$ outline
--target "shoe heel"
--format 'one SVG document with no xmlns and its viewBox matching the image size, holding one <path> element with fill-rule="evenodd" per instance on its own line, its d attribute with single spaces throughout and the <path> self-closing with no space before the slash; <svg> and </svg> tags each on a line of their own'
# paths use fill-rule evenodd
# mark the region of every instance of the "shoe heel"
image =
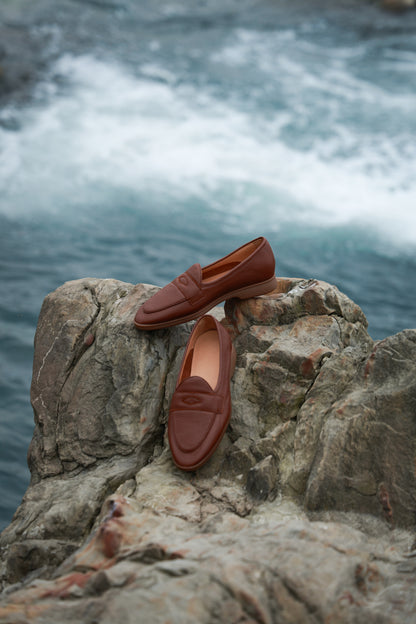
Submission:
<svg viewBox="0 0 416 624">
<path fill-rule="evenodd" d="M 264 282 L 258 283 L 251 286 L 240 289 L 236 291 L 232 294 L 232 297 L 243 299 L 246 299 L 267 294 L 274 290 L 277 286 L 277 280 L 275 276 Z"/>
</svg>

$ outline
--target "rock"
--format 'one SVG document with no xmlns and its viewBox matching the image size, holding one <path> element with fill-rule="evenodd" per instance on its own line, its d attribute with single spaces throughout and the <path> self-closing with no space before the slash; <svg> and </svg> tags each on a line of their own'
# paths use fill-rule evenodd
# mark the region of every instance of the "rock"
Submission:
<svg viewBox="0 0 416 624">
<path fill-rule="evenodd" d="M 164 498 L 155 490 L 140 501 L 115 494 L 106 502 L 99 524 L 90 541 L 61 566 L 53 580 L 36 580 L 5 595 L 0 606 L 1 622 L 103 622 L 135 623 L 140 612 L 140 621 L 165 623 L 167 616 L 174 622 L 297 622 L 347 622 L 351 623 L 411 621 L 415 603 L 413 588 L 416 566 L 413 557 L 403 558 L 402 550 L 408 543 L 406 534 L 395 531 L 393 536 L 379 521 L 377 539 L 341 522 L 310 521 L 302 514 L 285 518 L 278 507 L 264 502 L 264 508 L 248 520 L 229 512 L 209 513 L 209 519 L 194 521 L 195 503 L 203 507 L 205 493 L 191 485 L 195 496 L 186 496 L 181 503 L 181 512 L 192 520 L 168 512 Z M 159 470 L 172 471 L 170 460 L 155 460 Z M 178 487 L 183 478 L 177 475 Z"/>
<path fill-rule="evenodd" d="M 333 286 L 319 281 L 281 278 L 274 294 L 245 301 L 231 300 L 215 312 L 232 335 L 238 356 L 232 384 L 233 412 L 229 428 L 214 456 L 197 473 L 182 473 L 171 461 L 166 432 L 168 409 L 191 324 L 153 332 L 137 332 L 132 321 L 136 308 L 155 291 L 155 287 L 88 278 L 65 284 L 45 299 L 37 325 L 31 396 L 35 415 L 35 431 L 29 452 L 32 481 L 11 523 L 0 538 L 2 552 L 0 622 L 136 622 L 139 610 L 143 621 L 206 622 L 413 622 L 416 605 L 413 588 L 416 581 L 415 528 L 416 330 L 407 330 L 377 343 L 368 336 L 366 319 L 360 308 Z"/>
<path fill-rule="evenodd" d="M 138 332 L 131 323 L 132 310 L 154 291 L 154 287 L 134 287 L 109 280 L 83 280 L 64 285 L 45 299 L 40 315 L 35 341 L 34 371 L 32 380 L 31 395 L 35 418 L 35 429 L 28 456 L 32 476 L 30 485 L 12 525 L 2 533 L 2 542 L 10 543 L 16 534 L 31 540 L 62 540 L 77 544 L 88 535 L 91 525 L 108 493 L 131 477 L 157 453 L 161 443 L 164 425 L 161 416 L 166 410 L 166 394 L 175 382 L 170 369 L 180 356 L 190 328 L 182 326 L 168 332 L 159 332 L 155 341 Z M 96 337 L 89 347 L 84 339 L 91 334 Z"/>
<path fill-rule="evenodd" d="M 411 528 L 415 526 L 416 499 L 414 462 L 416 453 L 412 441 L 416 440 L 416 393 L 414 365 L 416 361 L 416 331 L 407 330 L 377 343 L 366 359 L 359 362 L 347 352 L 340 362 L 334 359 L 328 367 L 328 375 L 332 376 L 334 366 L 341 366 L 351 374 L 351 381 L 345 390 L 339 392 L 336 400 L 329 405 L 328 399 L 320 390 L 320 383 L 326 383 L 324 373 L 318 381 L 313 396 L 314 404 L 302 406 L 299 423 L 307 423 L 316 409 L 326 413 L 325 423 L 321 430 L 319 443 L 306 489 L 305 504 L 310 509 L 334 508 L 348 510 L 352 506 L 357 509 L 364 507 L 367 512 L 377 515 L 383 514 L 387 522 Z M 407 370 L 402 368 L 405 362 L 409 363 Z"/>
</svg>

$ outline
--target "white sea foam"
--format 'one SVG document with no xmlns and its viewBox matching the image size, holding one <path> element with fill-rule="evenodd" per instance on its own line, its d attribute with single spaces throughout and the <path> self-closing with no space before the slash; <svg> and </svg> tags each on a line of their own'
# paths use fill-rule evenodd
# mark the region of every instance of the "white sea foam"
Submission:
<svg viewBox="0 0 416 624">
<path fill-rule="evenodd" d="M 263 118 L 260 110 L 248 110 L 187 85 L 175 83 L 175 75 L 161 67 L 145 65 L 136 77 L 119 66 L 103 62 L 89 56 L 64 56 L 53 69 L 69 82 L 68 87 L 49 98 L 48 103 L 21 112 L 21 129 L 16 131 L 0 129 L 0 212 L 8 214 L 42 212 L 66 212 L 104 201 L 108 188 L 125 189 L 134 193 L 149 193 L 178 199 L 196 196 L 234 219 L 251 224 L 312 223 L 318 226 L 355 224 L 376 229 L 399 242 L 416 243 L 416 186 L 415 163 L 411 140 L 400 131 L 391 137 L 387 131 L 383 136 L 359 135 L 334 117 L 331 137 L 315 139 L 307 149 L 297 149 L 281 138 L 281 132 L 289 122 L 295 122 L 305 102 L 299 104 L 297 110 L 277 111 L 274 117 Z M 294 60 L 280 59 L 280 71 L 291 72 L 303 89 L 328 90 L 331 84 L 337 99 L 361 98 L 365 105 L 380 103 L 381 107 L 416 108 L 416 97 L 388 94 L 346 75 L 340 66 L 342 53 L 326 78 L 309 74 Z M 218 61 L 234 64 L 247 61 L 247 55 L 255 53 L 262 71 L 272 72 L 260 49 L 247 46 L 241 34 L 242 46 L 216 53 Z"/>
</svg>

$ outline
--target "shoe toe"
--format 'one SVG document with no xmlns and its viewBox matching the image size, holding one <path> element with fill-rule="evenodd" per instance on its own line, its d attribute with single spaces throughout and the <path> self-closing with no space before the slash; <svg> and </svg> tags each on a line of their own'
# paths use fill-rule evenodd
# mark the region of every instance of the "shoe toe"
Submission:
<svg viewBox="0 0 416 624">
<path fill-rule="evenodd" d="M 207 444 L 215 419 L 215 415 L 213 414 L 190 411 L 184 412 L 177 412 L 170 415 L 169 430 L 169 442 L 172 454 L 177 465 L 183 469 L 191 469 L 202 462 L 206 456 L 209 449 L 210 444 Z"/>
<path fill-rule="evenodd" d="M 180 412 L 172 415 L 170 425 L 171 431 L 175 445 L 180 452 L 185 454 L 194 453 L 201 447 L 206 439 L 213 424 L 215 416 L 211 414 L 189 411 L 182 413 Z"/>
<path fill-rule="evenodd" d="M 137 311 L 135 315 L 134 321 L 136 325 L 145 325 L 147 321 L 147 316 L 144 310 L 142 305 Z"/>
</svg>

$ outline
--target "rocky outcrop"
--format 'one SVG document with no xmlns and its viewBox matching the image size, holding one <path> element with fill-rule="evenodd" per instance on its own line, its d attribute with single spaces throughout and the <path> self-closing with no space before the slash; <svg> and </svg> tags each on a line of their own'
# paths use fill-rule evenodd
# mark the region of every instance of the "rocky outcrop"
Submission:
<svg viewBox="0 0 416 624">
<path fill-rule="evenodd" d="M 278 289 L 270 295 L 245 301 L 231 300 L 215 312 L 229 330 L 237 351 L 237 364 L 232 383 L 233 416 L 227 432 L 211 461 L 195 473 L 183 473 L 172 464 L 165 431 L 169 404 L 191 323 L 155 332 L 138 332 L 131 323 L 136 309 L 157 288 L 108 280 L 85 279 L 65 284 L 45 299 L 36 334 L 32 394 L 36 428 L 29 452 L 32 481 L 9 527 L 1 534 L 3 594 L 0 599 L 0 622 L 137 622 L 137 613 L 147 622 L 207 622 L 415 622 L 416 552 L 415 548 L 416 330 L 407 330 L 376 343 L 368 335 L 363 311 L 333 286 L 316 280 L 278 279 Z"/>
</svg>

